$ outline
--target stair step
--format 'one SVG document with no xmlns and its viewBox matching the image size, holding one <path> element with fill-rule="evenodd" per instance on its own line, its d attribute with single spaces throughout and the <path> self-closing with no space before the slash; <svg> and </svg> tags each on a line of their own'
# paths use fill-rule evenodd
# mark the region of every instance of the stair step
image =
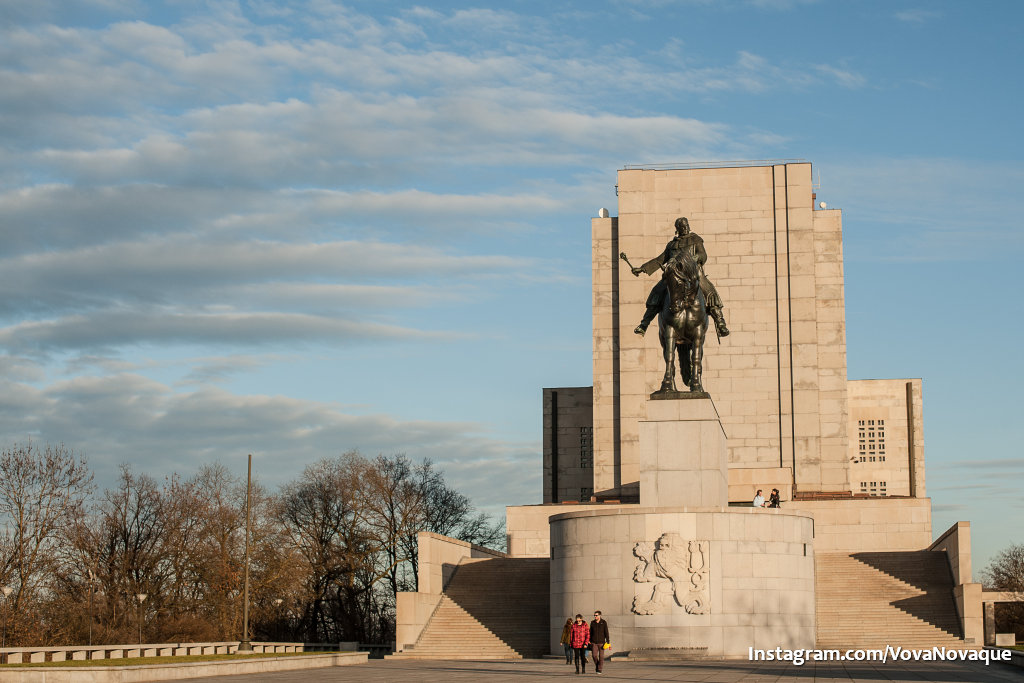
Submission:
<svg viewBox="0 0 1024 683">
<path fill-rule="evenodd" d="M 471 660 L 518 659 L 545 655 L 549 647 L 547 625 L 548 605 L 549 561 L 541 558 L 481 558 L 463 560 L 456 569 L 443 593 L 441 601 L 415 644 L 394 656 L 407 659 L 452 659 Z M 502 594 L 516 596 L 512 604 L 506 605 L 495 597 L 495 588 L 499 586 Z"/>
<path fill-rule="evenodd" d="M 844 553 L 820 553 L 815 556 L 817 637 L 819 647 L 877 647 L 890 644 L 919 647 L 940 645 L 964 647 L 954 601 L 952 580 L 944 554 L 930 551 L 842 554 Z"/>
</svg>

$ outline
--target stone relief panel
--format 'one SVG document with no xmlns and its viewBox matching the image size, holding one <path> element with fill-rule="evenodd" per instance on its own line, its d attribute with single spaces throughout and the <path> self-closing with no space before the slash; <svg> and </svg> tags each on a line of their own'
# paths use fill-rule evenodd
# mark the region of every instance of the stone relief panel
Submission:
<svg viewBox="0 0 1024 683">
<path fill-rule="evenodd" d="M 637 542 L 632 551 L 637 560 L 633 581 L 638 584 L 653 584 L 648 599 L 646 587 L 633 601 L 632 612 L 641 615 L 656 614 L 669 608 L 672 600 L 689 614 L 706 614 L 709 610 L 710 594 L 708 585 L 710 573 L 709 541 L 686 541 L 676 532 L 663 533 L 655 542 Z"/>
</svg>

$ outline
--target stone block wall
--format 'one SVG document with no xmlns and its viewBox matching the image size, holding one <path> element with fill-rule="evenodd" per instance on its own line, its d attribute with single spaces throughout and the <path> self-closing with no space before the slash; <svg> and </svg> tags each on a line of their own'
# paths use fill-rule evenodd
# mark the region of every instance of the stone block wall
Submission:
<svg viewBox="0 0 1024 683">
<path fill-rule="evenodd" d="M 619 217 L 592 220 L 593 252 L 595 491 L 621 497 L 635 491 L 639 477 L 639 422 L 644 418 L 646 397 L 659 386 L 664 364 L 654 325 L 644 338 L 633 333 L 658 275 L 634 277 L 617 256 L 623 250 L 635 266 L 661 253 L 673 235 L 675 218 L 687 215 L 692 229 L 703 238 L 709 258 L 704 270 L 723 298 L 732 335 L 718 342 L 711 332 L 705 347 L 704 384 L 717 405 L 729 442 L 729 468 L 791 469 L 799 491 L 850 491 L 849 471 L 844 298 L 840 212 L 813 210 L 810 163 L 728 168 L 619 171 Z"/>
</svg>

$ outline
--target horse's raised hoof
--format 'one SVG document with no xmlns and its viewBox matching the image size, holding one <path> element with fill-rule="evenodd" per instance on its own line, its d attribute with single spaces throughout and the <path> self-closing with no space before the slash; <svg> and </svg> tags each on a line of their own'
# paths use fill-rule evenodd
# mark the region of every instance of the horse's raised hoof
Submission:
<svg viewBox="0 0 1024 683">
<path fill-rule="evenodd" d="M 647 327 L 642 324 L 640 325 L 639 325 L 634 329 L 634 333 L 639 335 L 644 337 Z"/>
</svg>

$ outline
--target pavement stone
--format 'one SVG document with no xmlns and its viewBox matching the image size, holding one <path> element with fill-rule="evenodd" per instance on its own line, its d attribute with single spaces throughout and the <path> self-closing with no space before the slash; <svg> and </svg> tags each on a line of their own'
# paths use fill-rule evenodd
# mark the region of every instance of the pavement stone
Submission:
<svg viewBox="0 0 1024 683">
<path fill-rule="evenodd" d="M 737 660 L 707 660 L 696 662 L 606 662 L 604 674 L 598 675 L 589 666 L 585 676 L 575 674 L 573 667 L 556 660 L 472 661 L 404 660 L 372 660 L 366 664 L 308 670 L 190 679 L 190 683 L 230 683 L 234 681 L 277 683 L 299 682 L 304 683 L 398 683 L 486 681 L 490 683 L 592 678 L 608 681 L 674 681 L 690 683 L 831 683 L 891 681 L 897 683 L 926 681 L 940 683 L 967 682 L 976 683 L 1024 681 L 1024 669 L 1001 663 L 987 665 L 976 662 L 918 662 L 878 663 L 828 662 L 806 663 L 800 667 L 776 662 L 752 662 Z"/>
</svg>

